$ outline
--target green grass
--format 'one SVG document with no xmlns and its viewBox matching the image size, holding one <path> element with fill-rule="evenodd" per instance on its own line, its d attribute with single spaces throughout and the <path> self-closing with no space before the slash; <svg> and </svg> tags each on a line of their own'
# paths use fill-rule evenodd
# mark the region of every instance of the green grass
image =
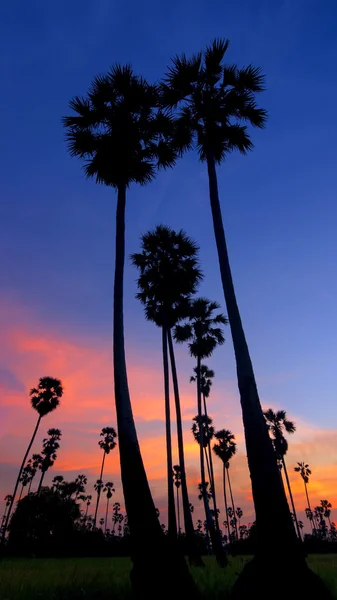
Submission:
<svg viewBox="0 0 337 600">
<path fill-rule="evenodd" d="M 131 590 L 129 580 L 130 560 L 125 558 L 76 558 L 74 559 L 8 559 L 0 561 L 0 600 L 94 600 L 98 599 L 103 600 L 125 600 L 129 598 Z M 247 559 L 239 557 L 230 558 L 230 566 L 226 569 L 218 568 L 213 558 L 205 557 L 206 569 L 193 568 L 192 571 L 198 586 L 206 600 L 224 600 Z M 337 598 L 337 555 L 315 555 L 309 557 L 309 563 L 313 570 L 321 576 Z"/>
</svg>

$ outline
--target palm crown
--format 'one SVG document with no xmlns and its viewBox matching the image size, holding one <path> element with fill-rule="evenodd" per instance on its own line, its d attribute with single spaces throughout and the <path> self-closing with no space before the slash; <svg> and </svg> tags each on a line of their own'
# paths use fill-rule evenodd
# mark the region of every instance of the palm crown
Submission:
<svg viewBox="0 0 337 600">
<path fill-rule="evenodd" d="M 49 413 L 56 409 L 63 394 L 63 388 L 60 380 L 52 377 L 44 377 L 39 380 L 38 388 L 32 388 L 30 391 L 30 396 L 32 407 L 39 413 L 40 417 L 46 416 Z"/>
<path fill-rule="evenodd" d="M 273 443 L 276 453 L 280 456 L 284 456 L 288 449 L 288 443 L 284 436 L 284 432 L 291 434 L 296 431 L 296 427 L 293 421 L 287 419 L 286 411 L 282 410 L 275 412 L 271 408 L 263 413 L 265 417 L 269 430 L 274 438 Z"/>
<path fill-rule="evenodd" d="M 201 364 L 200 369 L 200 382 L 201 392 L 207 399 L 210 393 L 210 389 L 212 385 L 212 380 L 215 376 L 215 372 L 207 367 L 205 364 Z M 196 374 L 190 377 L 190 382 L 197 382 L 197 371 L 198 371 L 197 367 L 194 367 L 194 373 Z"/>
<path fill-rule="evenodd" d="M 106 427 L 101 430 L 100 436 L 104 438 L 98 442 L 99 447 L 104 450 L 105 453 L 108 454 L 115 448 L 116 444 L 116 440 L 117 434 L 114 428 L 112 427 Z"/>
<path fill-rule="evenodd" d="M 236 149 L 244 154 L 253 147 L 247 128 L 246 122 L 260 128 L 264 126 L 267 114 L 265 110 L 258 107 L 255 101 L 255 94 L 264 90 L 264 77 L 259 69 L 250 65 L 244 68 L 239 68 L 235 65 L 225 65 L 224 59 L 229 44 L 228 40 L 217 39 L 205 51 L 197 54 L 188 59 L 185 55 L 175 57 L 161 86 L 163 105 L 176 110 L 176 144 L 180 151 L 196 146 L 201 160 L 205 160 L 210 153 L 219 164 L 228 153 Z"/>
<path fill-rule="evenodd" d="M 303 462 L 298 462 L 297 464 L 298 466 L 294 468 L 294 471 L 299 472 L 301 476 L 305 483 L 308 483 L 309 481 L 309 476 L 311 475 L 311 471 L 308 464 L 307 464 Z"/>
<path fill-rule="evenodd" d="M 222 314 L 212 315 L 221 306 L 216 302 L 212 302 L 205 298 L 198 298 L 191 301 L 189 311 L 188 319 L 186 323 L 175 327 L 174 336 L 176 341 L 180 343 L 187 341 L 189 342 L 189 348 L 191 356 L 200 358 L 200 359 L 208 357 L 212 354 L 217 345 L 222 345 L 225 340 L 222 329 L 217 325 L 224 325 L 228 323 L 226 317 Z"/>
<path fill-rule="evenodd" d="M 61 431 L 58 429 L 52 428 L 47 431 L 49 438 L 43 439 L 43 447 L 42 454 L 44 457 L 42 465 L 42 470 L 46 470 L 53 465 L 56 458 L 56 452 L 60 446 L 59 441 L 61 438 Z"/>
<path fill-rule="evenodd" d="M 103 490 L 104 493 L 106 493 L 107 498 L 110 499 L 115 491 L 115 490 L 113 482 L 109 482 L 105 483 Z"/>
<path fill-rule="evenodd" d="M 164 314 L 170 328 L 180 318 L 186 316 L 187 299 L 194 293 L 202 277 L 198 262 L 198 246 L 181 229 L 178 233 L 166 226 L 160 225 L 142 236 L 142 252 L 133 254 L 131 258 L 134 265 L 139 269 L 138 288 L 137 298 L 145 305 L 145 317 L 153 321 L 160 327 L 163 323 Z"/>
<path fill-rule="evenodd" d="M 225 466 L 226 466 L 235 454 L 237 449 L 234 435 L 231 431 L 223 429 L 215 433 L 215 438 L 217 439 L 217 443 L 213 445 L 213 450 L 216 455 L 222 460 Z"/>
<path fill-rule="evenodd" d="M 203 446 L 205 449 L 214 436 L 214 428 L 212 424 L 212 419 L 205 415 L 201 415 L 200 419 L 198 416 L 192 418 L 194 422 L 191 429 L 194 437 L 198 444 L 200 444 L 200 423 L 201 421 L 202 434 Z"/>
<path fill-rule="evenodd" d="M 169 141 L 172 130 L 172 121 L 169 115 L 162 112 L 159 107 L 159 95 L 157 86 L 147 84 L 145 79 L 134 74 L 130 65 L 114 65 L 107 74 L 94 79 L 86 98 L 74 97 L 69 104 L 75 115 L 63 118 L 63 123 L 67 130 L 67 137 L 70 154 L 85 160 L 84 170 L 88 178 L 94 177 L 96 182 L 117 188 L 121 186 L 127 187 L 133 182 L 145 185 L 155 177 L 157 167 L 166 167 L 174 163 L 175 156 Z"/>
</svg>

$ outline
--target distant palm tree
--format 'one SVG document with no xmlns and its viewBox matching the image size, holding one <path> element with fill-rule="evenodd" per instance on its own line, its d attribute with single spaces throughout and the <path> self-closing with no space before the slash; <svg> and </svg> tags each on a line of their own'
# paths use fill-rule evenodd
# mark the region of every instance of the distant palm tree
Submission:
<svg viewBox="0 0 337 600">
<path fill-rule="evenodd" d="M 210 481 L 212 500 L 214 495 L 213 482 L 209 459 L 207 449 L 210 443 L 214 436 L 215 431 L 212 423 L 213 423 L 212 419 L 204 414 L 202 414 L 200 420 L 198 415 L 193 418 L 193 422 L 191 430 L 195 440 L 199 445 L 201 442 L 201 436 L 200 427 L 202 430 L 202 436 L 206 462 L 208 477 Z"/>
<path fill-rule="evenodd" d="M 240 530 L 240 522 L 243 515 L 243 510 L 239 507 L 237 507 L 236 510 L 236 517 L 238 518 L 238 522 L 239 528 Z"/>
<path fill-rule="evenodd" d="M 103 451 L 103 455 L 102 459 L 100 476 L 98 481 L 100 481 L 102 485 L 98 485 L 96 489 L 97 493 L 97 497 L 94 518 L 94 527 L 96 526 L 96 522 L 101 492 L 103 487 L 103 472 L 104 468 L 105 458 L 116 446 L 116 442 L 117 434 L 113 427 L 106 427 L 101 430 L 100 437 L 104 438 L 98 441 L 98 445 Z"/>
<path fill-rule="evenodd" d="M 113 482 L 107 482 L 104 486 L 103 490 L 106 494 L 107 500 L 106 510 L 105 521 L 105 534 L 107 529 L 108 512 L 110 499 L 111 499 L 113 494 L 115 490 Z"/>
<path fill-rule="evenodd" d="M 308 504 L 309 514 L 313 515 L 313 512 L 311 508 L 308 492 L 307 486 L 309 482 L 309 477 L 312 473 L 309 467 L 309 465 L 304 462 L 298 462 L 297 464 L 298 466 L 294 468 L 294 471 L 299 473 L 303 480 L 304 484 L 307 501 Z M 313 525 L 314 530 L 316 531 L 316 526 L 315 519 L 311 517 L 310 521 Z"/>
<path fill-rule="evenodd" d="M 59 490 L 61 486 L 64 481 L 64 477 L 61 475 L 56 475 L 52 480 L 52 489 L 55 491 L 59 491 Z"/>
<path fill-rule="evenodd" d="M 288 443 L 284 435 L 284 432 L 291 434 L 295 433 L 296 429 L 295 423 L 287 418 L 286 411 L 282 410 L 274 412 L 270 407 L 264 414 L 269 430 L 272 436 L 273 444 L 278 460 L 280 460 L 283 467 L 283 471 L 285 475 L 290 499 L 298 536 L 301 541 L 302 539 L 301 532 L 299 526 L 292 492 L 289 478 L 286 466 L 285 458 L 288 448 Z"/>
<path fill-rule="evenodd" d="M 162 345 L 165 399 L 168 503 L 168 533 L 175 538 L 177 530 L 174 503 L 174 492 L 172 474 L 172 457 L 169 386 L 168 342 L 171 362 L 176 407 L 178 448 L 182 479 L 182 494 L 186 534 L 190 539 L 194 532 L 191 515 L 188 509 L 189 502 L 186 479 L 180 401 L 173 346 L 171 336 L 171 330 L 181 318 L 186 316 L 189 298 L 195 292 L 202 277 L 198 261 L 198 246 L 181 230 L 177 232 L 166 226 L 159 225 L 152 231 L 147 232 L 141 239 L 141 252 L 132 255 L 132 261 L 139 271 L 138 286 L 139 291 L 136 297 L 144 304 L 146 317 L 162 329 Z"/>
<path fill-rule="evenodd" d="M 41 472 L 41 476 L 38 487 L 37 492 L 39 495 L 45 475 L 45 474 L 49 468 L 53 466 L 57 456 L 57 451 L 59 448 L 59 442 L 61 438 L 62 432 L 58 429 L 52 428 L 47 431 L 49 437 L 43 439 L 43 448 L 41 453 L 43 458 L 40 468 Z"/>
<path fill-rule="evenodd" d="M 9 520 L 11 514 L 22 472 L 38 430 L 42 418 L 57 408 L 63 393 L 63 388 L 60 380 L 50 377 L 44 377 L 39 379 L 39 382 L 37 388 L 32 388 L 30 392 L 30 399 L 33 409 L 37 411 L 39 416 L 31 439 L 21 464 L 12 497 L 12 500 L 7 513 L 2 535 L 2 541 L 4 540 L 8 526 Z"/>
<path fill-rule="evenodd" d="M 226 478 L 227 476 L 231 499 L 234 518 L 235 518 L 235 508 L 229 472 L 230 462 L 234 455 L 236 454 L 237 448 L 234 435 L 231 431 L 223 429 L 215 433 L 215 438 L 217 439 L 217 443 L 213 447 L 214 452 L 221 460 L 223 464 L 223 477 L 224 497 L 226 516 L 226 518 L 229 522 L 230 514 L 227 498 L 227 491 Z M 236 537 L 238 537 L 236 518 L 234 524 Z"/>
<path fill-rule="evenodd" d="M 37 471 L 42 469 L 43 457 L 42 455 L 38 453 L 34 453 L 32 456 L 32 461 L 31 465 L 32 469 L 32 478 L 29 484 L 28 493 L 30 493 L 33 480 L 34 479 L 37 472 Z"/>
<path fill-rule="evenodd" d="M 181 470 L 179 465 L 174 465 L 173 468 L 173 476 L 174 484 L 176 488 L 177 513 L 178 519 L 178 531 L 179 535 L 181 534 L 180 517 L 179 495 L 179 491 L 181 484 Z"/>
<path fill-rule="evenodd" d="M 91 505 L 92 495 L 91 496 L 90 494 L 86 496 L 86 507 L 85 516 L 85 520 L 87 519 L 89 506 Z"/>
<path fill-rule="evenodd" d="M 20 492 L 18 501 L 22 500 L 21 499 L 24 488 L 25 487 L 30 483 L 34 475 L 33 474 L 33 470 L 31 466 L 31 460 L 29 460 L 23 469 L 22 472 L 20 480 L 21 486 L 21 490 Z"/>
<path fill-rule="evenodd" d="M 267 113 L 256 105 L 255 96 L 264 89 L 264 77 L 259 69 L 250 65 L 244 68 L 226 64 L 225 57 L 229 42 L 221 39 L 214 41 L 203 51 L 188 59 L 185 55 L 174 57 L 162 86 L 162 104 L 173 111 L 176 116 L 177 147 L 181 151 L 192 148 L 196 150 L 201 161 L 207 163 L 210 201 L 222 283 L 231 330 L 237 367 L 237 373 L 243 418 L 248 460 L 259 533 L 258 542 L 261 549 L 269 546 L 270 532 L 270 522 L 278 522 L 280 526 L 280 544 L 286 549 L 290 544 L 298 554 L 297 541 L 285 493 L 263 415 L 248 347 L 237 302 L 229 259 L 219 196 L 216 166 L 225 162 L 229 154 L 235 150 L 245 155 L 253 147 L 247 124 L 260 128 L 265 126 Z"/>
<path fill-rule="evenodd" d="M 216 347 L 223 344 L 225 340 L 221 326 L 227 323 L 226 317 L 222 313 L 214 314 L 219 308 L 218 303 L 212 302 L 205 298 L 198 298 L 191 301 L 189 311 L 189 315 L 185 323 L 176 325 L 174 332 L 174 337 L 178 343 L 188 342 L 190 354 L 197 360 L 197 399 L 198 421 L 201 426 L 202 418 L 202 397 L 200 381 L 200 376 L 201 360 L 212 355 Z M 205 514 L 212 543 L 219 564 L 226 564 L 225 556 L 219 534 L 219 530 L 215 529 L 209 506 L 208 498 L 205 493 L 203 498 L 204 502 Z M 200 462 L 201 478 L 202 484 L 205 485 L 204 445 L 203 438 L 203 428 L 200 426 Z"/>
<path fill-rule="evenodd" d="M 331 520 L 330 520 L 332 505 L 328 500 L 321 500 L 321 506 L 323 509 L 323 513 L 325 518 L 327 518 L 329 523 L 329 527 L 331 528 Z"/>
<path fill-rule="evenodd" d="M 198 499 L 200 500 L 204 500 L 205 496 L 208 500 L 212 498 L 212 495 L 210 491 L 209 490 L 209 482 L 205 481 L 206 482 L 202 482 L 198 483 Z"/>
<path fill-rule="evenodd" d="M 0 534 L 2 533 L 4 525 L 6 518 L 7 512 L 12 501 L 12 496 L 8 494 L 9 495 L 6 495 L 4 499 L 5 503 L 5 510 L 3 515 L 2 518 L 0 530 Z"/>
<path fill-rule="evenodd" d="M 113 525 L 112 533 L 114 536 L 115 532 L 115 528 L 118 523 L 119 523 L 120 511 L 121 506 L 119 502 L 115 502 L 113 505 L 113 515 L 112 517 Z"/>
<path fill-rule="evenodd" d="M 79 494 L 81 494 L 85 492 L 85 487 L 87 484 L 87 477 L 83 474 L 81 474 L 76 477 L 75 482 L 77 486 L 77 488 L 75 496 L 75 502 L 78 498 Z"/>
</svg>

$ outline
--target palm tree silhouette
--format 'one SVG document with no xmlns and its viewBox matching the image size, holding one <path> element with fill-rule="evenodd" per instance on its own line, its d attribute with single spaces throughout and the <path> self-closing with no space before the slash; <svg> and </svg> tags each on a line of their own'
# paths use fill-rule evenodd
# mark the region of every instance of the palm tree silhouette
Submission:
<svg viewBox="0 0 337 600">
<path fill-rule="evenodd" d="M 24 488 L 25 487 L 32 481 L 34 474 L 31 464 L 31 460 L 30 458 L 25 466 L 22 471 L 21 478 L 20 477 L 21 489 L 18 501 L 22 500 L 21 499 Z"/>
<path fill-rule="evenodd" d="M 112 517 L 113 525 L 112 533 L 114 536 L 115 532 L 115 528 L 117 524 L 119 521 L 120 510 L 121 506 L 119 502 L 115 502 L 113 505 L 113 515 Z"/>
<path fill-rule="evenodd" d="M 174 484 L 176 487 L 176 499 L 177 505 L 178 527 L 178 531 L 179 535 L 181 534 L 180 517 L 179 493 L 179 491 L 181 484 L 181 470 L 179 465 L 174 465 L 173 468 L 173 476 Z"/>
<path fill-rule="evenodd" d="M 295 433 L 296 429 L 295 423 L 287 418 L 286 411 L 282 410 L 274 412 L 270 407 L 264 414 L 270 432 L 272 436 L 273 444 L 277 457 L 281 462 L 286 479 L 290 499 L 298 536 L 302 542 L 301 532 L 299 526 L 292 492 L 289 478 L 286 466 L 285 456 L 288 450 L 288 443 L 284 435 L 284 432 L 291 434 Z"/>
<path fill-rule="evenodd" d="M 226 517 L 229 525 L 230 514 L 231 514 L 227 499 L 227 489 L 226 478 L 228 479 L 228 483 L 232 505 L 231 509 L 235 518 L 235 509 L 230 477 L 229 472 L 230 462 L 234 455 L 236 454 L 237 448 L 234 434 L 228 430 L 223 429 L 215 433 L 215 438 L 217 439 L 217 443 L 213 447 L 214 452 L 221 460 L 223 464 L 223 478 L 224 498 Z M 238 536 L 236 520 L 234 522 L 236 537 Z"/>
<path fill-rule="evenodd" d="M 38 453 L 34 453 L 32 456 L 32 464 L 31 462 L 32 468 L 32 478 L 29 485 L 28 492 L 29 493 L 30 493 L 33 480 L 37 472 L 37 471 L 42 469 L 43 457 L 42 455 Z"/>
<path fill-rule="evenodd" d="M 12 500 L 12 496 L 8 494 L 9 495 L 6 495 L 4 499 L 5 503 L 5 509 L 4 513 L 2 517 L 0 530 L 0 534 L 2 533 L 4 525 L 9 507 L 11 504 Z"/>
<path fill-rule="evenodd" d="M 109 507 L 109 503 L 115 490 L 113 482 L 107 482 L 104 486 L 103 490 L 106 494 L 107 500 L 106 510 L 105 521 L 105 532 L 106 534 L 107 527 L 108 513 Z"/>
<path fill-rule="evenodd" d="M 200 500 L 204 500 L 206 496 L 207 500 L 209 500 L 212 498 L 212 494 L 210 490 L 209 492 L 209 482 L 205 481 L 206 482 L 202 482 L 198 483 L 198 499 Z"/>
<path fill-rule="evenodd" d="M 330 530 L 331 528 L 331 520 L 330 520 L 332 505 L 328 500 L 321 500 L 321 505 L 323 509 L 324 513 L 324 517 L 328 519 Z"/>
<path fill-rule="evenodd" d="M 62 119 L 67 132 L 70 154 L 85 161 L 84 168 L 86 176 L 115 189 L 117 193 L 115 270 L 113 320 L 113 355 L 115 396 L 120 452 L 121 474 L 130 532 L 133 537 L 133 567 L 131 575 L 133 587 L 141 593 L 149 595 L 151 589 L 156 593 L 162 579 L 173 566 L 180 572 L 182 588 L 196 589 L 182 557 L 176 553 L 168 554 L 163 533 L 157 518 L 141 454 L 131 405 L 127 374 L 124 337 L 123 292 L 125 252 L 125 218 L 126 192 L 132 183 L 146 185 L 154 179 L 158 168 L 165 168 L 173 165 L 176 157 L 169 140 L 173 130 L 172 118 L 159 108 L 159 89 L 134 73 L 131 66 L 114 65 L 106 75 L 95 77 L 86 98 L 75 97 L 69 104 L 75 115 Z M 148 577 L 150 553 L 152 577 Z M 143 550 L 146 543 L 149 552 Z"/>
<path fill-rule="evenodd" d="M 198 419 L 200 438 L 200 460 L 201 480 L 204 487 L 205 481 L 204 446 L 202 420 L 202 398 L 200 380 L 201 359 L 211 356 L 217 346 L 223 344 L 225 340 L 221 326 L 226 324 L 227 320 L 222 313 L 214 314 L 219 308 L 218 303 L 209 301 L 205 298 L 198 298 L 191 301 L 189 311 L 189 315 L 185 323 L 176 325 L 174 332 L 174 336 L 177 342 L 188 342 L 190 354 L 197 359 L 197 397 Z M 204 498 L 204 502 L 205 514 L 212 543 L 215 553 L 220 564 L 225 564 L 225 556 L 219 535 L 219 531 L 215 530 L 213 520 L 210 511 L 208 499 L 205 493 Z"/>
<path fill-rule="evenodd" d="M 64 477 L 61 475 L 56 475 L 52 480 L 52 489 L 55 491 L 59 491 L 59 490 L 61 486 L 64 481 Z"/>
<path fill-rule="evenodd" d="M 117 435 L 115 429 L 112 427 L 106 427 L 102 429 L 100 435 L 103 439 L 98 441 L 98 445 L 103 451 L 103 455 L 102 459 L 100 476 L 98 481 L 102 483 L 103 479 L 103 472 L 104 468 L 105 458 L 116 446 L 116 441 Z M 96 526 L 96 522 L 101 492 L 102 490 L 103 484 L 95 488 L 97 492 L 97 496 L 94 517 L 94 527 Z"/>
<path fill-rule="evenodd" d="M 87 520 L 88 515 L 88 511 L 90 504 L 91 506 L 92 495 L 88 494 L 86 497 L 86 505 L 85 516 L 85 520 Z"/>
<path fill-rule="evenodd" d="M 160 225 L 142 236 L 141 253 L 132 254 L 132 262 L 139 269 L 138 287 L 139 291 L 137 296 L 144 305 L 146 318 L 152 321 L 162 329 L 162 345 L 164 376 L 166 431 L 167 463 L 168 497 L 168 531 L 171 536 L 176 536 L 176 523 L 174 507 L 174 495 L 172 473 L 172 458 L 170 416 L 169 385 L 167 342 L 169 346 L 176 411 L 178 447 L 181 475 L 181 481 L 185 528 L 189 542 L 190 550 L 193 543 L 194 529 L 191 515 L 188 509 L 189 503 L 186 478 L 180 399 L 179 390 L 171 332 L 172 327 L 183 317 L 187 314 L 188 306 L 188 300 L 195 291 L 202 277 L 198 263 L 198 247 L 182 230 L 177 232 L 168 227 Z"/>
<path fill-rule="evenodd" d="M 209 445 L 211 440 L 213 439 L 215 430 L 212 424 L 212 419 L 208 416 L 202 414 L 200 420 L 198 415 L 193 418 L 193 422 L 191 430 L 195 440 L 199 445 L 201 442 L 201 434 L 200 429 L 202 429 L 202 436 L 203 444 L 205 455 L 207 471 L 210 482 L 211 495 L 213 500 L 214 495 L 213 482 L 210 465 L 209 457 L 207 451 Z"/>
<path fill-rule="evenodd" d="M 85 487 L 87 484 L 87 478 L 84 474 L 80 474 L 76 477 L 75 482 L 76 486 L 77 484 L 77 488 L 75 496 L 75 501 L 78 499 L 79 495 L 79 494 L 83 494 L 85 491 Z"/>
<path fill-rule="evenodd" d="M 297 540 L 286 497 L 263 415 L 248 347 L 237 302 L 229 260 L 218 190 L 216 164 L 221 165 L 232 151 L 236 150 L 245 155 L 253 146 L 246 123 L 258 128 L 264 127 L 267 115 L 265 110 L 258 107 L 254 96 L 264 90 L 264 77 L 259 69 L 252 66 L 242 68 L 224 63 L 225 55 L 229 44 L 228 40 L 215 40 L 206 50 L 188 59 L 183 55 L 174 58 L 162 86 L 162 105 L 174 110 L 176 117 L 176 144 L 180 151 L 192 148 L 197 150 L 200 160 L 207 163 L 210 201 L 221 276 L 231 330 L 237 366 L 237 373 L 243 418 L 248 461 L 252 484 L 253 496 L 259 532 L 258 543 L 263 552 L 269 547 L 270 531 L 270 522 L 278 522 L 280 527 L 280 539 L 276 553 L 282 548 L 281 554 L 288 554 L 289 543 L 304 566 L 304 560 L 297 546 Z"/>
<path fill-rule="evenodd" d="M 43 438 L 43 449 L 41 453 L 43 458 L 40 467 L 41 475 L 37 491 L 39 495 L 45 475 L 45 474 L 49 468 L 53 466 L 57 456 L 57 451 L 59 448 L 59 442 L 61 438 L 62 432 L 58 429 L 52 428 L 47 431 L 49 438 Z"/>
<path fill-rule="evenodd" d="M 37 433 L 42 418 L 57 408 L 63 393 L 63 388 L 60 380 L 49 376 L 40 378 L 37 388 L 32 388 L 29 394 L 32 408 L 38 412 L 38 419 L 31 439 L 21 464 L 16 482 L 12 496 L 12 500 L 6 515 L 6 520 L 3 528 L 2 537 L 2 541 L 3 543 L 7 531 L 9 520 L 11 514 L 22 472 L 23 469 Z"/>
<path fill-rule="evenodd" d="M 313 517 L 313 512 L 311 508 L 308 492 L 307 486 L 309 482 L 309 477 L 312 473 L 309 467 L 309 465 L 304 462 L 298 462 L 297 464 L 298 466 L 294 468 L 294 472 L 299 472 L 303 480 L 305 489 L 309 512 L 307 514 L 311 515 L 311 519 L 309 516 L 310 521 L 313 526 L 314 531 L 316 531 L 316 525 L 315 520 Z"/>
</svg>

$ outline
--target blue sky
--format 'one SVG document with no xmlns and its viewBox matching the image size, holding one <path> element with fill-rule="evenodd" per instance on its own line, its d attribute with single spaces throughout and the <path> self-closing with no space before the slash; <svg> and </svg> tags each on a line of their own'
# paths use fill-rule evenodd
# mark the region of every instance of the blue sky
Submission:
<svg viewBox="0 0 337 600">
<path fill-rule="evenodd" d="M 237 4 L 220 1 L 172 1 L 165 8 L 161 2 L 110 1 L 26 2 L 20 1 L 4 4 L 0 24 L 1 106 L 2 122 L 0 144 L 1 180 L 0 234 L 0 293 L 37 314 L 42 321 L 64 332 L 108 340 L 111 335 L 115 202 L 114 192 L 84 180 L 79 161 L 68 157 L 61 122 L 72 96 L 85 94 L 94 75 L 106 71 L 113 62 L 131 62 L 135 70 L 154 82 L 162 76 L 172 54 L 198 51 L 215 37 L 229 37 L 228 62 L 260 65 L 266 74 L 267 89 L 258 100 L 270 112 L 266 130 L 252 132 L 255 150 L 246 158 L 233 154 L 218 173 L 223 214 L 237 293 L 263 403 L 286 408 L 292 414 L 323 428 L 336 428 L 336 269 L 336 117 L 337 6 L 334 1 L 288 1 L 246 0 Z M 144 189 L 130 188 L 127 210 L 127 254 L 138 250 L 140 234 L 160 223 L 183 229 L 201 245 L 201 259 L 206 277 L 200 292 L 223 303 L 209 207 L 206 170 L 193 153 L 187 155 L 174 170 L 159 174 L 156 181 Z M 125 290 L 125 317 L 128 354 L 146 356 L 149 364 L 157 364 L 158 331 L 143 320 L 142 309 L 134 298 L 136 272 L 127 264 Z M 228 382 L 235 388 L 235 370 L 229 332 L 226 347 L 217 352 L 212 361 L 220 387 Z M 191 369 L 191 360 L 181 352 L 181 372 L 186 379 Z"/>
</svg>

